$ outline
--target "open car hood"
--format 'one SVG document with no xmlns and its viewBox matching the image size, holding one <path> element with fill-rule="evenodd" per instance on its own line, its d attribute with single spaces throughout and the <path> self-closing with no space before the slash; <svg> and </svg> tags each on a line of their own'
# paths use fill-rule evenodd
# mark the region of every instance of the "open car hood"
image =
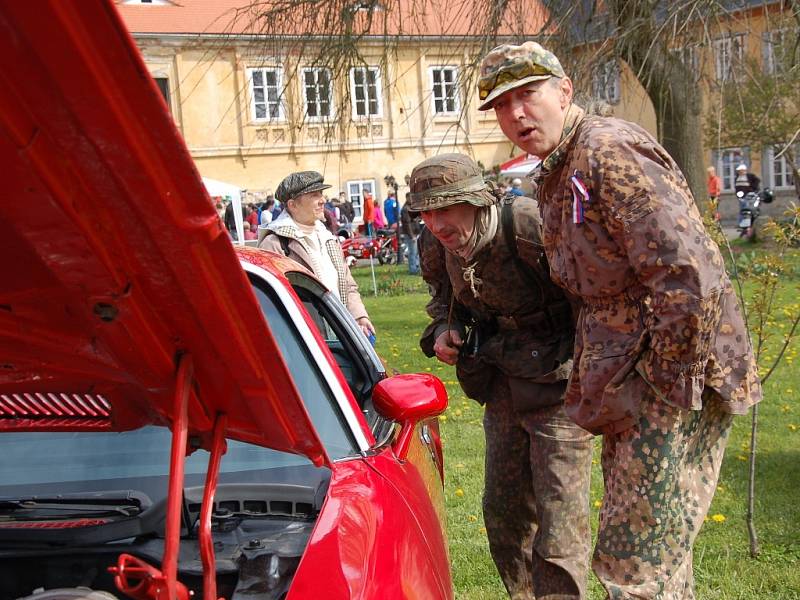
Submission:
<svg viewBox="0 0 800 600">
<path fill-rule="evenodd" d="M 176 374 L 181 357 L 190 356 L 195 371 L 188 406 L 188 432 L 207 447 L 216 415 L 227 415 L 227 437 L 308 456 L 318 465 L 329 462 L 230 242 L 172 119 L 112 2 L 10 2 L 0 5 L 0 158 L 5 198 L 0 204 L 0 430 L 129 429 L 152 423 L 170 425 L 173 421 Z"/>
</svg>

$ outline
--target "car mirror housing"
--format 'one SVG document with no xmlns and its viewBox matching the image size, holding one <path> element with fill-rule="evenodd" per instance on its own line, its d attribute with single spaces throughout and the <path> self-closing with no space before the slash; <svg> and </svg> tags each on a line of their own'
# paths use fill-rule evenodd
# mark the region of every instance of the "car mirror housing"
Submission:
<svg viewBox="0 0 800 600">
<path fill-rule="evenodd" d="M 379 381 L 374 388 L 372 398 L 376 410 L 383 416 L 401 424 L 401 430 L 393 445 L 394 453 L 400 460 L 404 460 L 407 454 L 412 434 L 417 423 L 421 420 L 439 415 L 447 408 L 448 398 L 446 390 L 442 382 L 436 376 L 425 374 L 401 374 Z"/>
</svg>

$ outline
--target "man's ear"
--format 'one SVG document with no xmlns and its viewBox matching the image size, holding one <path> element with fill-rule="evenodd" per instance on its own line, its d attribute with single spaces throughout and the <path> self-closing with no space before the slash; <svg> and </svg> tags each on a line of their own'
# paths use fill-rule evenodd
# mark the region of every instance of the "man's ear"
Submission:
<svg viewBox="0 0 800 600">
<path fill-rule="evenodd" d="M 559 83 L 560 92 L 561 92 L 560 100 L 561 108 L 565 108 L 572 102 L 573 94 L 573 85 L 570 79 L 566 76 L 560 79 L 562 80 Z"/>
</svg>

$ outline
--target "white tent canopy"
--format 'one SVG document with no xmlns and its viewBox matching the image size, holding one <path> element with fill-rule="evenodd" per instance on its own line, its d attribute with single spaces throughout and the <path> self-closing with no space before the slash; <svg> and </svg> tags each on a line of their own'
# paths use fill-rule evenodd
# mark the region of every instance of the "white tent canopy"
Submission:
<svg viewBox="0 0 800 600">
<path fill-rule="evenodd" d="M 509 177 L 524 177 L 529 173 L 539 164 L 540 160 L 536 157 L 532 157 L 508 166 L 507 168 L 501 168 L 500 174 Z"/>
<path fill-rule="evenodd" d="M 241 190 L 242 189 L 232 184 L 204 177 L 201 178 L 208 192 L 209 196 L 227 197 L 229 199 L 240 198 Z"/>
</svg>

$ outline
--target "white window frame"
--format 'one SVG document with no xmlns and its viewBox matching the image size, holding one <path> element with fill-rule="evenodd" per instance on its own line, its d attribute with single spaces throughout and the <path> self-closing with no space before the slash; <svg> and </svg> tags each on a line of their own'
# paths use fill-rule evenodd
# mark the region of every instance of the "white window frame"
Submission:
<svg viewBox="0 0 800 600">
<path fill-rule="evenodd" d="M 350 69 L 350 85 L 352 112 L 352 118 L 355 120 L 382 119 L 383 115 L 382 88 L 382 81 L 381 72 L 379 67 L 354 67 Z M 371 98 L 369 93 L 370 85 L 367 81 L 367 76 L 373 72 L 375 76 L 374 91 L 375 98 Z M 356 84 L 356 72 L 363 73 L 363 84 Z M 362 87 L 364 91 L 364 96 L 362 100 L 357 100 L 357 88 Z M 369 106 L 372 99 L 376 104 L 376 112 L 371 113 Z M 365 114 L 358 114 L 358 106 L 359 102 L 364 106 Z"/>
<path fill-rule="evenodd" d="M 722 183 L 722 192 L 733 192 L 735 188 L 735 184 L 736 174 L 735 170 L 737 165 L 741 163 L 749 164 L 748 161 L 749 149 L 745 147 L 730 147 L 728 148 L 722 148 L 716 151 L 716 169 Z"/>
<path fill-rule="evenodd" d="M 715 75 L 718 83 L 724 83 L 730 80 L 737 81 L 742 77 L 741 68 L 744 63 L 744 54 L 746 39 L 746 33 L 736 33 L 726 35 L 716 39 L 713 42 L 715 62 Z"/>
<path fill-rule="evenodd" d="M 766 164 L 769 165 L 768 176 L 768 186 L 776 190 L 794 190 L 793 176 L 790 166 L 786 160 L 786 155 L 784 154 L 775 159 L 775 154 L 784 148 L 784 144 L 777 144 L 766 149 Z M 800 151 L 800 143 L 795 146 L 795 157 Z"/>
<path fill-rule="evenodd" d="M 616 59 L 612 59 L 598 66 L 593 74 L 592 81 L 593 95 L 598 98 L 610 104 L 619 104 L 621 97 L 620 68 L 619 63 Z"/>
<path fill-rule="evenodd" d="M 437 65 L 429 67 L 429 80 L 431 92 L 431 109 L 434 116 L 450 116 L 460 114 L 461 106 L 459 85 L 459 67 L 450 65 Z M 435 81 L 433 74 L 438 71 L 442 74 L 449 73 L 452 75 L 452 82 L 445 82 L 443 79 L 438 85 Z M 447 101 L 452 99 L 453 105 L 453 110 L 446 110 Z M 441 101 L 444 110 L 438 112 L 436 106 L 437 100 Z M 452 94 L 448 97 L 446 87 L 448 85 L 452 85 Z M 437 98 L 437 85 L 444 94 Z"/>
<path fill-rule="evenodd" d="M 778 74 L 784 72 L 785 68 L 784 61 L 786 57 L 782 56 L 780 61 L 776 62 L 775 55 L 776 47 L 780 48 L 783 54 L 787 53 L 786 43 L 788 38 L 793 32 L 787 29 L 778 29 L 773 31 L 765 32 L 762 39 L 763 43 L 763 61 L 764 72 L 768 74 Z M 788 40 L 790 44 L 792 40 Z"/>
<path fill-rule="evenodd" d="M 253 67 L 247 69 L 248 84 L 250 95 L 250 105 L 251 119 L 256 122 L 268 122 L 285 121 L 286 117 L 283 99 L 283 69 L 280 67 Z M 256 87 L 253 77 L 254 72 L 261 72 L 263 85 L 257 87 L 262 87 L 264 91 L 263 102 L 256 102 Z M 266 85 L 267 73 L 274 73 L 276 81 L 275 87 L 276 101 L 269 101 L 269 88 L 273 86 Z M 257 104 L 263 104 L 266 108 L 266 117 L 257 117 Z M 278 112 L 277 116 L 271 116 L 270 106 L 274 104 L 277 101 L 277 108 Z"/>
<path fill-rule="evenodd" d="M 302 69 L 301 85 L 305 119 L 310 122 L 330 121 L 335 119 L 335 108 L 333 98 L 333 81 L 330 69 L 322 67 L 309 67 Z M 328 95 L 327 93 L 328 114 L 324 115 L 319 114 L 321 106 L 320 95 L 319 73 L 327 72 L 328 82 Z M 315 87 L 317 98 L 315 102 L 318 114 L 313 116 L 309 114 L 309 103 L 307 91 L 310 87 Z M 310 86 L 306 83 L 306 76 L 310 73 L 314 73 L 314 81 L 313 86 Z"/>
<path fill-rule="evenodd" d="M 363 208 L 362 204 L 363 192 L 366 190 L 370 192 L 374 201 L 376 197 L 376 179 L 365 179 L 363 180 L 348 180 L 346 183 L 346 189 L 347 197 L 353 205 L 354 217 L 354 222 L 363 222 Z"/>
</svg>

